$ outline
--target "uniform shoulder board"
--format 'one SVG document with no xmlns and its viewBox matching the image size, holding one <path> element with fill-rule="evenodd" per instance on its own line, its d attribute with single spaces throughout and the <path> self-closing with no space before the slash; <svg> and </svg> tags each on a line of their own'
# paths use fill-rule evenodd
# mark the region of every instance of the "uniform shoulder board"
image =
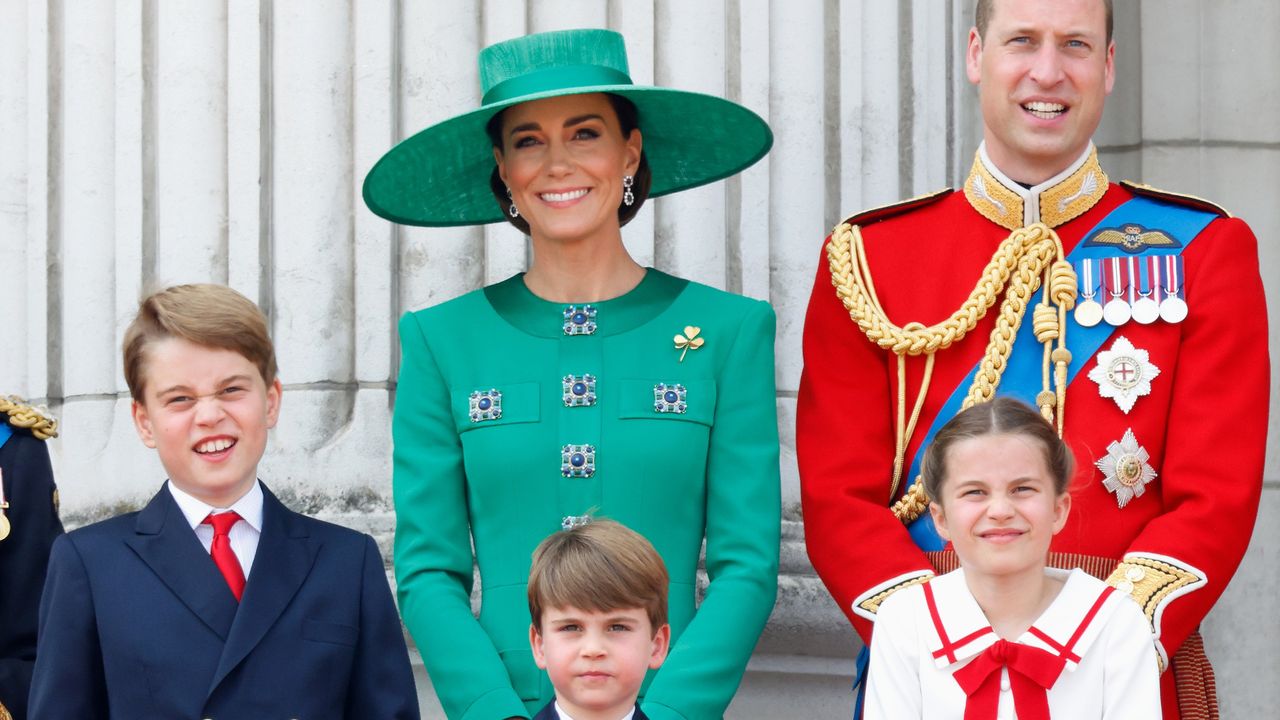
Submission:
<svg viewBox="0 0 1280 720">
<path fill-rule="evenodd" d="M 846 218 L 843 222 L 852 225 L 864 225 L 913 210 L 936 202 L 950 195 L 955 189 L 948 187 L 939 190 L 895 203 L 858 212 Z"/>
<path fill-rule="evenodd" d="M 21 398 L 14 396 L 0 396 L 0 418 L 7 422 L 11 427 L 29 430 L 35 438 L 46 440 L 57 435 L 57 420 L 45 414 L 40 410 L 28 404 Z"/>
<path fill-rule="evenodd" d="M 1119 184 L 1123 187 L 1136 195 L 1148 197 L 1194 208 L 1228 218 L 1233 217 L 1231 213 L 1221 206 L 1208 200 L 1194 196 L 1162 190 L 1145 184 L 1123 179 Z"/>
</svg>

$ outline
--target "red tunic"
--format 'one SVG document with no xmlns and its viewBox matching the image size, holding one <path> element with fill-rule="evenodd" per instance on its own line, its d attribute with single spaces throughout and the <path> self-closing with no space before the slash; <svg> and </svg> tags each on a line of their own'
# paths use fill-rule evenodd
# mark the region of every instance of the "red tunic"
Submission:
<svg viewBox="0 0 1280 720">
<path fill-rule="evenodd" d="M 1072 512 L 1051 550 L 1113 561 L 1142 558 L 1158 561 L 1184 584 L 1170 592 L 1153 585 L 1153 567 L 1129 571 L 1163 656 L 1172 656 L 1221 595 L 1248 546 L 1260 496 L 1268 412 L 1269 368 L 1265 304 L 1254 235 L 1243 221 L 1221 216 L 1212 220 L 1183 251 L 1187 316 L 1183 322 L 1128 323 L 1116 329 L 1098 350 L 1108 350 L 1121 335 L 1147 354 L 1160 373 L 1127 415 L 1087 374 L 1097 365 L 1096 355 L 1072 358 L 1078 373 L 1067 389 L 1065 438 L 1077 458 Z M 871 343 L 854 322 L 833 289 L 824 243 L 804 329 L 804 367 L 798 399 L 797 442 L 808 553 L 819 575 L 864 640 L 869 639 L 877 596 L 933 571 L 929 560 L 888 508 L 895 440 L 897 358 Z M 1011 232 L 981 214 L 963 191 L 855 217 L 864 238 L 868 264 L 882 308 L 894 324 L 941 322 L 966 300 L 996 248 Z M 944 403 L 984 354 L 999 302 L 970 334 L 937 355 L 931 386 L 906 456 L 908 466 Z M 1130 428 L 1158 476 L 1122 509 L 1095 464 Z M 1135 196 L 1130 188 L 1110 184 L 1084 213 L 1056 227 L 1067 254 L 1113 210 Z M 919 387 L 924 358 L 907 359 L 907 413 Z M 1190 200 L 1160 198 L 1172 208 L 1181 203 L 1207 207 Z"/>
</svg>

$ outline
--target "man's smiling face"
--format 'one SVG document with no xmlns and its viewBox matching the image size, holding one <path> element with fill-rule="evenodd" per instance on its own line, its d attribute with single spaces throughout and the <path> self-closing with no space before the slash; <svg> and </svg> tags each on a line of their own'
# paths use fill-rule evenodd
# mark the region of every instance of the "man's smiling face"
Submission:
<svg viewBox="0 0 1280 720">
<path fill-rule="evenodd" d="M 995 0 L 985 36 L 979 36 L 976 28 L 970 32 L 966 63 L 969 80 L 979 86 L 986 146 L 989 157 L 1004 174 L 1021 183 L 1038 184 L 1063 171 L 1085 151 L 1100 121 L 1105 99 L 1114 85 L 1114 43 L 1107 40 L 1105 7 L 1102 0 Z"/>
</svg>

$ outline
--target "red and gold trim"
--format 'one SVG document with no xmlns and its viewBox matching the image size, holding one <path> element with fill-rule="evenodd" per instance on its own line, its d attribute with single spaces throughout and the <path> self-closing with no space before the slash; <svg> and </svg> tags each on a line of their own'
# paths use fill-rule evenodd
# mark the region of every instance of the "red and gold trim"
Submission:
<svg viewBox="0 0 1280 720">
<path fill-rule="evenodd" d="M 902 575 L 875 586 L 866 591 L 853 600 L 853 612 L 860 616 L 873 621 L 882 603 L 891 595 L 905 588 L 926 582 L 934 576 L 932 572 L 923 570 Z"/>
<path fill-rule="evenodd" d="M 1151 627 L 1162 670 L 1168 665 L 1168 654 L 1160 640 L 1161 617 L 1164 610 L 1172 600 L 1207 585 L 1207 576 L 1196 568 L 1180 563 L 1176 559 L 1163 556 L 1129 554 L 1124 559 L 1107 578 L 1106 582 L 1118 591 L 1131 597 L 1143 610 Z"/>
<path fill-rule="evenodd" d="M 1085 213 L 1101 200 L 1109 185 L 1109 178 L 1098 163 L 1096 149 L 1090 146 L 1077 162 L 1057 176 L 1030 188 L 1025 188 L 1004 175 L 987 158 L 984 147 L 979 149 L 964 187 L 964 192 L 971 206 L 982 216 L 1006 229 L 1015 230 L 1041 221 L 1053 229 Z"/>
<path fill-rule="evenodd" d="M 1118 183 L 1126 189 L 1136 195 L 1158 199 L 1190 207 L 1229 218 L 1233 216 L 1228 210 L 1214 202 L 1195 196 L 1158 189 L 1146 184 L 1128 180 L 1123 180 Z"/>
<path fill-rule="evenodd" d="M 949 187 L 897 202 L 861 211 L 847 217 L 841 224 L 845 224 L 862 226 L 927 205 L 947 197 L 954 191 Z"/>
</svg>

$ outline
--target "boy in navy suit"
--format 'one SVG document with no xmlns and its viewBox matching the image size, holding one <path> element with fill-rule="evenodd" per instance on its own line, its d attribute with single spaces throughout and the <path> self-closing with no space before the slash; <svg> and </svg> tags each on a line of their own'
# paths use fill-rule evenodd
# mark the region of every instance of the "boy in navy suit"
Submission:
<svg viewBox="0 0 1280 720">
<path fill-rule="evenodd" d="M 537 714 L 533 720 L 647 720 L 635 702 L 647 671 L 662 666 L 670 643 L 670 627 L 667 622 L 668 573 L 660 556 L 646 538 L 614 521 L 596 520 L 551 535 L 535 549 L 528 586 L 528 598 L 531 617 L 530 641 L 536 665 L 548 672 L 557 697 Z"/>
<path fill-rule="evenodd" d="M 387 584 L 383 563 L 372 537 L 288 511 L 257 478 L 257 466 L 279 413 L 282 390 L 265 318 L 254 304 L 231 289 L 211 284 L 170 287 L 145 299 L 124 338 L 124 373 L 133 399 L 132 414 L 140 439 L 156 450 L 170 478 L 143 510 L 77 529 L 55 542 L 41 605 L 37 656 L 30 701 L 32 718 L 418 718 L 416 694 L 401 627 Z"/>
</svg>

